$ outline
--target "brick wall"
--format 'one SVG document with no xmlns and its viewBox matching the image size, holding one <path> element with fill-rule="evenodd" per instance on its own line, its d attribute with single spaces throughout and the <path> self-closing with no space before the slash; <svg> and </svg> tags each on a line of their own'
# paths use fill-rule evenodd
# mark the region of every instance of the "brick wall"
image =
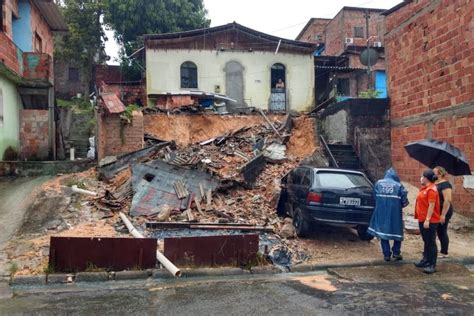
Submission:
<svg viewBox="0 0 474 316">
<path fill-rule="evenodd" d="M 387 33 L 385 39 L 388 73 L 388 88 L 391 101 L 392 133 L 392 160 L 402 179 L 418 186 L 420 174 L 426 167 L 409 158 L 403 147 L 407 143 L 429 137 L 447 141 L 462 150 L 473 167 L 474 157 L 474 79 L 474 38 L 472 14 L 474 10 L 474 2 L 468 0 L 438 1 L 419 0 L 414 1 L 389 15 L 386 20 Z M 463 177 L 457 177 L 453 179 L 454 189 L 453 204 L 456 210 L 474 217 L 474 193 L 463 187 Z"/>
<path fill-rule="evenodd" d="M 144 144 L 144 129 L 143 116 L 142 112 L 135 111 L 133 114 L 132 124 L 128 124 L 122 123 L 119 114 L 112 114 L 99 113 L 97 114 L 98 122 L 98 138 L 97 149 L 99 161 L 107 156 L 113 156 L 138 150 L 143 148 Z"/>
<path fill-rule="evenodd" d="M 20 160 L 28 159 L 29 160 L 42 160 L 47 159 L 49 155 L 48 128 L 48 110 L 20 110 Z"/>
<path fill-rule="evenodd" d="M 53 78 L 53 66 L 52 61 L 50 55 L 42 53 L 34 53 L 28 52 L 23 54 L 23 67 L 24 71 L 23 73 L 23 77 L 28 80 L 47 80 L 52 82 Z"/>
<path fill-rule="evenodd" d="M 35 41 L 35 34 L 37 34 L 41 37 L 42 45 L 41 52 L 47 54 L 52 57 L 54 50 L 54 42 L 53 33 L 51 32 L 47 23 L 40 13 L 39 9 L 30 1 L 31 5 L 31 20 L 32 34 L 33 38 L 32 39 L 32 43 L 36 42 Z"/>
<path fill-rule="evenodd" d="M 107 84 L 103 91 L 103 92 L 112 93 L 116 94 L 124 104 L 124 105 L 137 104 L 142 106 L 146 106 L 147 99 L 146 94 L 145 87 L 145 83 L 129 84 Z"/>
<path fill-rule="evenodd" d="M 54 77 L 55 93 L 56 97 L 61 98 L 70 98 L 75 96 L 79 93 L 84 94 L 89 85 L 89 84 L 84 78 L 83 71 L 81 67 L 72 62 L 68 62 L 62 61 L 55 59 L 54 64 Z M 79 72 L 79 81 L 73 81 L 69 80 L 69 68 L 72 67 L 77 68 Z"/>
<path fill-rule="evenodd" d="M 325 30 L 327 24 L 332 20 L 329 19 L 315 18 L 311 20 L 311 24 L 307 27 L 304 33 L 299 36 L 298 40 L 300 41 L 319 44 L 318 43 L 324 42 Z M 318 40 L 319 35 L 322 39 L 323 40 Z"/>
<path fill-rule="evenodd" d="M 326 39 L 325 37 L 326 48 L 324 54 L 327 55 L 340 55 L 345 49 L 345 38 L 353 38 L 354 43 L 350 45 L 361 46 L 366 46 L 366 27 L 365 10 L 346 9 L 340 11 L 326 27 Z M 370 41 L 379 41 L 383 42 L 384 26 L 384 16 L 379 14 L 383 11 L 377 10 L 368 11 L 370 15 L 369 24 L 369 36 L 376 36 Z M 362 27 L 364 31 L 362 39 L 355 37 L 354 31 L 354 27 Z"/>
<path fill-rule="evenodd" d="M 23 69 L 22 65 L 23 64 L 19 62 L 19 58 L 22 58 L 22 52 L 18 49 L 10 38 L 5 34 L 7 33 L 0 32 L 0 62 L 4 64 L 8 69 L 20 76 L 22 76 Z"/>
</svg>

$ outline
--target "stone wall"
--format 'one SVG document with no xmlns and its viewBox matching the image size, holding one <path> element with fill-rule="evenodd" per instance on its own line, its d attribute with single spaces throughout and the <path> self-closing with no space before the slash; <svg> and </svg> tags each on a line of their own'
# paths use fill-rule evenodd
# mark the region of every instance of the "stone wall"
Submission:
<svg viewBox="0 0 474 316">
<path fill-rule="evenodd" d="M 133 114 L 132 122 L 130 124 L 122 121 L 119 114 L 96 113 L 98 126 L 97 127 L 97 152 L 99 161 L 107 156 L 113 156 L 138 150 L 143 148 L 144 144 L 144 125 L 142 112 L 136 111 Z"/>
<path fill-rule="evenodd" d="M 49 157 L 48 116 L 48 110 L 20 110 L 20 160 L 44 160 Z"/>
<path fill-rule="evenodd" d="M 473 52 L 474 46 L 472 26 L 472 15 L 474 11 L 474 2 L 467 0 L 439 0 L 435 1 L 421 0 L 412 2 L 389 14 L 386 19 L 387 34 L 385 38 L 388 73 L 388 90 L 391 101 L 392 133 L 392 161 L 399 170 L 402 180 L 418 185 L 420 173 L 426 168 L 409 157 L 403 147 L 407 143 L 426 138 L 433 138 L 447 141 L 462 150 L 470 162 L 474 162 L 474 56 Z M 454 186 L 453 205 L 456 210 L 474 218 L 474 195 L 467 185 L 474 176 L 452 178 Z"/>
</svg>

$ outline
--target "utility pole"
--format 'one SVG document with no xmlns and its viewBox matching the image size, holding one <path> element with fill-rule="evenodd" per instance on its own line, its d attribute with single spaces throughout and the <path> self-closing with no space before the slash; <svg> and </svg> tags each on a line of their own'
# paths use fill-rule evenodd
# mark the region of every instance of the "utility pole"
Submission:
<svg viewBox="0 0 474 316">
<path fill-rule="evenodd" d="M 366 10 L 365 10 L 366 27 L 366 31 L 367 51 L 368 58 L 367 72 L 368 80 L 367 85 L 367 89 L 371 89 L 372 87 L 371 81 L 372 81 L 370 59 L 370 45 L 369 28 L 369 24 L 370 14 L 367 8 Z"/>
</svg>

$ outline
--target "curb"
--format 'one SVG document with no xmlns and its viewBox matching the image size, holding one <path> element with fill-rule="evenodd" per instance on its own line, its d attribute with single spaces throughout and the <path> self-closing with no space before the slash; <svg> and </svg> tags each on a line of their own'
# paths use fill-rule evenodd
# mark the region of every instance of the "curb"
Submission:
<svg viewBox="0 0 474 316">
<path fill-rule="evenodd" d="M 175 279 L 166 269 L 152 269 L 154 270 L 133 271 L 103 272 L 79 272 L 75 274 L 24 275 L 14 277 L 10 285 L 11 286 L 43 285 L 52 284 L 62 284 L 78 282 L 88 282 L 119 281 L 147 279 Z M 249 270 L 238 268 L 229 267 L 215 268 L 207 268 L 185 269 L 181 270 L 183 274 L 182 278 L 207 277 L 235 276 L 252 275 L 270 275 L 286 273 L 273 265 L 253 267 Z M 328 273 L 338 268 L 347 268 L 383 266 L 393 265 L 410 264 L 416 263 L 418 260 L 406 260 L 395 262 L 386 262 L 383 260 L 370 260 L 350 263 L 318 264 L 299 264 L 291 267 L 289 273 L 301 273 L 319 271 L 328 271 Z M 474 257 L 466 257 L 462 258 L 448 258 L 438 262 L 466 265 L 474 265 Z"/>
</svg>

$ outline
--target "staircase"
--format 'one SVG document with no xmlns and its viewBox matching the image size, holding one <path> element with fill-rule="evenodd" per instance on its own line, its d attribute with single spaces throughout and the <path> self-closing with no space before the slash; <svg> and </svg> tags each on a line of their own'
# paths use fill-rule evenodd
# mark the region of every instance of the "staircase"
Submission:
<svg viewBox="0 0 474 316">
<path fill-rule="evenodd" d="M 331 152 L 339 167 L 338 168 L 355 170 L 364 172 L 364 169 L 356 153 L 351 145 L 333 144 L 326 144 L 330 152 Z"/>
</svg>

